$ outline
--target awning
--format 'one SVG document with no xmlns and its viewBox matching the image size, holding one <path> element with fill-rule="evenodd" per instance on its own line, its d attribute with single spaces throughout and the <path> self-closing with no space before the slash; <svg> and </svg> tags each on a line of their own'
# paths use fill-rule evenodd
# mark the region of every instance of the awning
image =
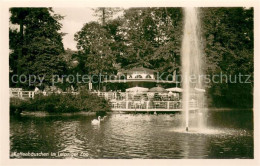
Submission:
<svg viewBox="0 0 260 166">
<path fill-rule="evenodd" d="M 150 89 L 149 88 L 149 92 L 156 92 L 160 93 L 163 92 L 167 92 L 167 90 L 161 87 L 154 87 Z"/>
<path fill-rule="evenodd" d="M 182 88 L 174 87 L 175 88 L 170 88 L 166 89 L 167 91 L 174 92 L 183 92 L 183 89 Z"/>
<path fill-rule="evenodd" d="M 126 92 L 146 92 L 150 89 L 142 87 L 141 87 L 136 86 L 138 87 L 134 87 L 126 89 Z"/>
</svg>

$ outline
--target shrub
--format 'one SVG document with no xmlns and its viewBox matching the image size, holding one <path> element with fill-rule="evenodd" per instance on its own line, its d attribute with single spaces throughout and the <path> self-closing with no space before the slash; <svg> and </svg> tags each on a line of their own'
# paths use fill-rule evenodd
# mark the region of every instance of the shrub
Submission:
<svg viewBox="0 0 260 166">
<path fill-rule="evenodd" d="M 17 98 L 10 98 L 10 114 L 12 115 L 16 114 L 20 114 L 22 111 L 23 110 L 27 107 L 27 102 L 24 101 L 24 100 Z"/>
<path fill-rule="evenodd" d="M 46 111 L 50 113 L 62 113 L 77 112 L 81 111 L 90 112 L 105 112 L 110 111 L 110 107 L 108 103 L 105 99 L 99 97 L 95 94 L 91 94 L 91 93 L 84 91 L 86 92 L 81 92 L 77 95 L 69 94 L 51 94 L 47 96 L 43 96 L 42 94 L 37 94 L 34 99 L 26 100 L 16 99 L 12 99 L 12 101 L 10 105 L 10 110 L 11 108 L 13 112 L 14 111 L 18 109 L 20 110 L 33 111 Z"/>
</svg>

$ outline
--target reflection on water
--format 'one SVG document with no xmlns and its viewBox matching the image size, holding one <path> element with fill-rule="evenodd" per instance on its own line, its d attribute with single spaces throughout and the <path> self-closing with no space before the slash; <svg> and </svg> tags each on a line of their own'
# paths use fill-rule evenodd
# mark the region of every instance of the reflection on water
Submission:
<svg viewBox="0 0 260 166">
<path fill-rule="evenodd" d="M 26 153 L 30 152 L 39 153 L 55 153 L 60 155 L 44 157 L 47 158 L 167 158 L 171 159 L 178 158 L 253 158 L 253 111 L 209 111 L 207 121 L 209 127 L 205 130 L 200 131 L 196 131 L 196 128 L 191 128 L 189 133 L 184 132 L 181 122 L 182 118 L 180 114 L 160 114 L 156 115 L 140 114 L 110 114 L 102 121 L 100 125 L 91 125 L 91 120 L 95 118 L 94 116 L 59 116 L 37 117 L 21 116 L 23 117 L 11 117 L 10 124 L 10 135 L 11 149 L 10 158 L 18 158 L 12 154 L 22 152 Z M 191 124 L 196 124 L 196 115 L 191 115 Z M 80 154 L 74 156 L 71 154 Z"/>
</svg>

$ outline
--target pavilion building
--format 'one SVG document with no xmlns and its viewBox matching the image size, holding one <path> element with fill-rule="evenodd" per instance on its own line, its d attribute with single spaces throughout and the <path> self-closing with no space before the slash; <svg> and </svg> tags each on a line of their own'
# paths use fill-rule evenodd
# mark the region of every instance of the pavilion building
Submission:
<svg viewBox="0 0 260 166">
<path fill-rule="evenodd" d="M 161 86 L 166 88 L 173 87 L 177 87 L 178 83 L 175 79 L 175 75 L 172 74 L 171 79 L 172 80 L 163 80 L 159 78 L 160 74 L 158 71 L 142 67 L 134 67 L 134 68 L 127 70 L 120 70 L 115 77 L 110 78 L 103 81 L 104 85 L 107 88 L 103 88 L 104 91 L 109 90 L 118 90 L 125 91 L 127 88 L 138 87 L 152 88 L 157 86 Z M 107 87 L 116 87 L 110 89 Z"/>
</svg>

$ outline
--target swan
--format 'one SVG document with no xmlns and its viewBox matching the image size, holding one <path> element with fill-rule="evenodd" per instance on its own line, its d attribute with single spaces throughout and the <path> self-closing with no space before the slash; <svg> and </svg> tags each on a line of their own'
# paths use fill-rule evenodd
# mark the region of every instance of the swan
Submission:
<svg viewBox="0 0 260 166">
<path fill-rule="evenodd" d="M 96 125 L 100 124 L 100 116 L 98 116 L 98 119 L 94 119 L 90 122 L 94 125 Z"/>
</svg>

